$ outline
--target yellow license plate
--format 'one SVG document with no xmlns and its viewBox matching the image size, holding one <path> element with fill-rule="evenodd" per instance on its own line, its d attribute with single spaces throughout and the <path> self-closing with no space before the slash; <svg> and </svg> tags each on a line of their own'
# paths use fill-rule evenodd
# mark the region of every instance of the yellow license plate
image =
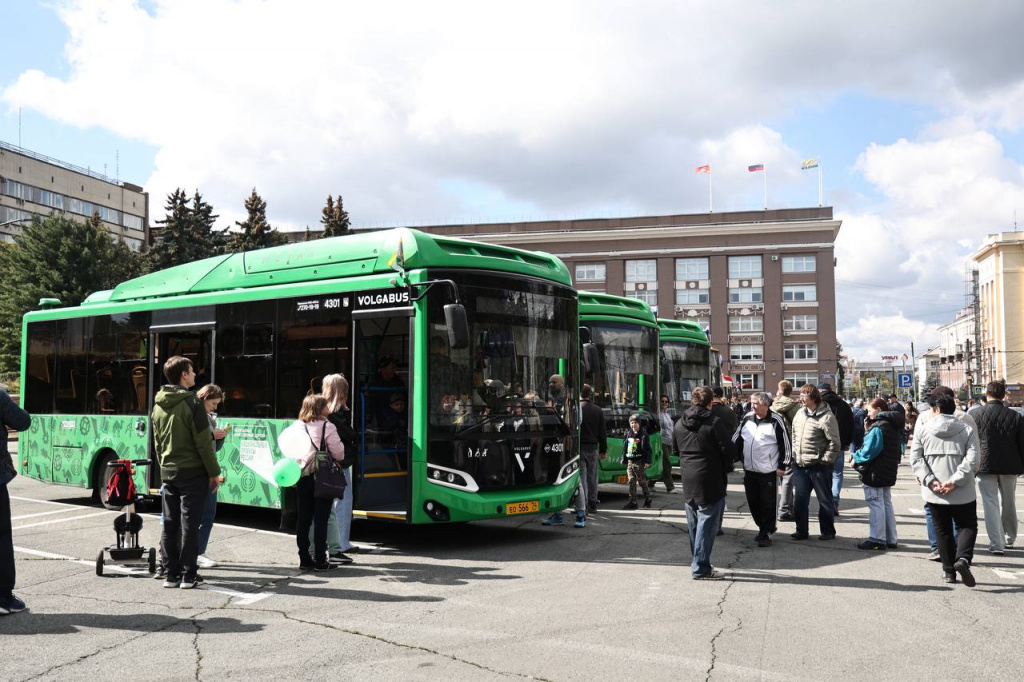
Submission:
<svg viewBox="0 0 1024 682">
<path fill-rule="evenodd" d="M 520 514 L 535 513 L 539 511 L 539 501 L 534 500 L 530 501 L 511 503 L 506 505 L 506 515 L 515 515 Z"/>
<path fill-rule="evenodd" d="M 617 477 L 616 480 L 617 483 L 627 483 L 628 481 L 628 476 L 623 475 Z"/>
</svg>

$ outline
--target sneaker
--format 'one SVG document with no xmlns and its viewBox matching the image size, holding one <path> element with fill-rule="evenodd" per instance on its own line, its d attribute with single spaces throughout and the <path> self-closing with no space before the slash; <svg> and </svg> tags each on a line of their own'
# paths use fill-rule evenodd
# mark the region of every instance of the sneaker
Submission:
<svg viewBox="0 0 1024 682">
<path fill-rule="evenodd" d="M 858 544 L 856 548 L 863 550 L 885 550 L 886 546 L 884 543 L 876 542 L 870 539 L 868 539 Z"/>
<path fill-rule="evenodd" d="M 956 573 L 952 571 L 943 571 L 943 582 L 948 583 L 957 583 Z"/>
<path fill-rule="evenodd" d="M 828 541 L 836 539 L 836 533 L 825 533 L 818 536 L 819 541 Z"/>
<path fill-rule="evenodd" d="M 218 563 L 204 555 L 199 555 L 197 558 L 197 566 L 200 568 L 212 568 L 217 567 Z"/>
<path fill-rule="evenodd" d="M 668 489 L 666 493 L 673 494 L 678 494 L 678 492 L 679 492 L 675 486 L 672 486 L 674 487 Z"/>
<path fill-rule="evenodd" d="M 779 516 L 779 521 L 785 521 L 790 522 L 795 521 L 795 516 L 791 513 L 784 513 Z"/>
<path fill-rule="evenodd" d="M 897 544 L 899 543 L 886 543 L 886 548 L 889 549 L 897 549 L 899 545 Z"/>
<path fill-rule="evenodd" d="M 180 589 L 191 589 L 195 588 L 204 582 L 203 578 L 197 574 L 193 576 L 187 576 L 183 578 L 180 584 Z"/>
<path fill-rule="evenodd" d="M 1001 556 L 1005 555 L 1005 554 L 1004 550 L 1000 549 L 989 549 L 989 553 L 993 555 Z"/>
<path fill-rule="evenodd" d="M 624 510 L 634 510 L 638 509 L 638 504 L 634 501 L 630 501 L 632 502 L 629 502 L 625 505 L 623 507 Z"/>
<path fill-rule="evenodd" d="M 574 525 L 577 528 L 584 528 L 586 525 L 586 521 L 585 516 L 581 515 L 577 515 Z"/>
<path fill-rule="evenodd" d="M 721 580 L 725 578 L 725 574 L 713 568 L 709 573 L 700 575 L 692 575 L 692 580 Z"/>
<path fill-rule="evenodd" d="M 755 539 L 757 546 L 764 548 L 772 546 L 772 541 L 770 537 L 766 535 L 758 535 Z"/>
<path fill-rule="evenodd" d="M 941 557 L 938 550 L 932 550 L 929 554 L 927 558 L 930 561 L 941 561 Z"/>
<path fill-rule="evenodd" d="M 647 509 L 651 508 L 652 504 L 652 502 L 651 498 L 646 498 L 643 504 L 643 508 Z"/>
<path fill-rule="evenodd" d="M 181 577 L 173 576 L 167 576 L 163 583 L 163 588 L 179 588 L 182 583 Z"/>
<path fill-rule="evenodd" d="M 0 597 L 0 615 L 7 615 L 24 611 L 27 607 L 24 601 L 12 594 L 4 597 Z"/>
<path fill-rule="evenodd" d="M 332 552 L 329 556 L 329 561 L 336 564 L 341 565 L 345 565 L 353 563 L 353 559 L 345 554 L 341 552 Z"/>
<path fill-rule="evenodd" d="M 166 576 L 166 568 L 161 564 L 157 564 L 156 571 L 154 575 L 153 574 L 153 579 L 160 580 L 164 580 Z"/>
<path fill-rule="evenodd" d="M 592 503 L 587 505 L 587 512 L 590 513 L 596 513 L 597 511 L 597 505 L 596 503 Z"/>
<path fill-rule="evenodd" d="M 542 525 L 548 526 L 559 525 L 563 525 L 564 521 L 563 517 L 561 513 L 555 513 L 542 521 Z"/>
<path fill-rule="evenodd" d="M 791 534 L 790 536 L 793 540 L 800 541 L 809 539 L 809 533 L 801 533 L 797 532 Z"/>
<path fill-rule="evenodd" d="M 968 587 L 975 587 L 976 581 L 970 569 L 970 565 L 966 558 L 959 558 L 954 564 L 953 568 L 958 573 L 963 584 Z"/>
<path fill-rule="evenodd" d="M 313 571 L 318 572 L 324 572 L 337 569 L 341 565 L 328 561 L 324 562 L 316 563 L 313 568 Z"/>
</svg>

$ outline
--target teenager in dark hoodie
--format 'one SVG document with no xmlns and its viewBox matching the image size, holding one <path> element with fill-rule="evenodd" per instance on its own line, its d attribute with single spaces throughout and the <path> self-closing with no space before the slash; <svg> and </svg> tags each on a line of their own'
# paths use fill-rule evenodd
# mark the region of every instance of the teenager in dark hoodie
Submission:
<svg viewBox="0 0 1024 682">
<path fill-rule="evenodd" d="M 674 445 L 679 454 L 679 464 L 682 486 L 686 504 L 687 522 L 692 556 L 691 577 L 698 580 L 723 578 L 722 574 L 712 567 L 710 560 L 716 534 L 720 528 L 725 505 L 727 476 L 733 467 L 733 446 L 730 433 L 722 421 L 710 411 L 713 394 L 710 388 L 699 387 L 693 391 L 691 405 L 677 421 L 674 432 Z"/>
</svg>

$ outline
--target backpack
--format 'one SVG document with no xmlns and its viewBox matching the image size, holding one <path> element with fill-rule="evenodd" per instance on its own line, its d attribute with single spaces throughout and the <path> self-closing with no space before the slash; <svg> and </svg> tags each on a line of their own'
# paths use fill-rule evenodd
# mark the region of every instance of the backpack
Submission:
<svg viewBox="0 0 1024 682">
<path fill-rule="evenodd" d="M 132 476 L 132 468 L 130 460 L 117 460 L 107 486 L 107 505 L 113 507 L 123 507 L 135 502 L 137 495 L 136 488 Z"/>
</svg>

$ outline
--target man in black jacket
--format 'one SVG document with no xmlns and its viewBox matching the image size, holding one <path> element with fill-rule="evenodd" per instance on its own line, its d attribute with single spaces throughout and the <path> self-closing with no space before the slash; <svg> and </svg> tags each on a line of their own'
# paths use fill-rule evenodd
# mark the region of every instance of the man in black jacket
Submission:
<svg viewBox="0 0 1024 682">
<path fill-rule="evenodd" d="M 725 505 L 727 476 L 733 467 L 733 446 L 729 432 L 720 419 L 711 412 L 712 390 L 706 387 L 697 387 L 692 394 L 691 405 L 676 422 L 674 433 L 674 446 L 679 455 L 679 465 L 687 517 L 687 523 L 692 556 L 691 577 L 699 580 L 723 578 L 722 574 L 714 569 L 710 562 L 714 541 L 721 524 Z"/>
<path fill-rule="evenodd" d="M 12 593 L 16 579 L 10 499 L 6 483 L 0 486 L 0 615 L 5 615 L 26 610 L 26 604 Z M 22 432 L 30 427 L 31 416 L 15 404 L 7 394 L 5 386 L 0 391 L 0 453 L 0 467 L 10 467 L 10 470 L 17 470 L 7 449 L 7 427 Z"/>
<path fill-rule="evenodd" d="M 840 494 L 843 482 L 846 453 L 849 449 L 853 441 L 854 429 L 854 419 L 852 408 L 839 396 L 833 391 L 830 384 L 826 382 L 821 382 L 817 386 L 820 391 L 822 401 L 827 404 L 836 418 L 840 436 L 842 451 L 833 464 L 832 485 L 832 494 L 835 505 L 835 515 L 839 515 Z"/>
<path fill-rule="evenodd" d="M 994 381 L 987 385 L 986 393 L 987 401 L 985 405 L 972 411 L 971 415 L 977 424 L 981 446 L 978 484 L 981 495 L 986 529 L 989 539 L 989 552 L 1002 556 L 1006 548 L 1012 548 L 1016 539 L 1018 524 L 1015 502 L 1015 491 L 1017 476 L 1024 473 L 1024 417 L 1003 404 L 1006 388 L 1002 381 Z"/>
<path fill-rule="evenodd" d="M 581 420 L 580 424 L 581 464 L 580 476 L 585 484 L 587 512 L 595 512 L 598 504 L 598 472 L 599 460 L 605 458 L 607 453 L 607 437 L 606 424 L 603 410 L 592 402 L 593 390 L 590 385 L 584 384 L 580 393 Z"/>
</svg>

